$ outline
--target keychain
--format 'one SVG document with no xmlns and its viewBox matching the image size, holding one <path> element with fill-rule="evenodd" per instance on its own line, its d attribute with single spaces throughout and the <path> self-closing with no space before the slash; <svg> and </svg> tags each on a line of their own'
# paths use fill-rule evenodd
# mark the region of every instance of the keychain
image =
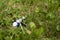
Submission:
<svg viewBox="0 0 60 40">
<path fill-rule="evenodd" d="M 22 30 L 22 31 L 25 35 L 25 31 L 24 30 L 25 29 L 27 33 L 30 34 L 31 34 L 31 31 L 26 28 L 24 28 L 24 29 L 23 29 L 22 25 L 26 26 L 25 22 L 24 24 L 23 21 L 26 17 L 23 16 L 22 18 L 18 19 L 14 19 L 13 23 L 12 24 L 13 27 L 17 27 L 20 26 Z"/>
<path fill-rule="evenodd" d="M 24 18 L 25 19 L 24 15 L 22 18 L 18 19 L 14 19 L 13 23 L 12 24 L 13 27 L 17 27 L 23 25 L 27 25 L 23 23 Z"/>
<path fill-rule="evenodd" d="M 25 34 L 24 30 L 22 26 L 22 25 L 26 25 L 25 26 L 27 25 L 23 23 L 24 18 L 25 19 L 24 15 L 22 18 L 18 19 L 14 19 L 13 23 L 12 24 L 13 27 L 19 27 L 20 26 L 23 33 Z"/>
</svg>

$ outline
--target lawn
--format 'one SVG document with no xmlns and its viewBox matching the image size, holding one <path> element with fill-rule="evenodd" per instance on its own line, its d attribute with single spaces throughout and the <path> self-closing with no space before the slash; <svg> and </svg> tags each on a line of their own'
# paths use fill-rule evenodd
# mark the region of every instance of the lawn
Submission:
<svg viewBox="0 0 60 40">
<path fill-rule="evenodd" d="M 0 40 L 60 40 L 60 0 L 0 0 Z M 12 23 L 14 19 L 18 19 L 24 16 L 25 16 L 27 17 L 23 20 L 23 23 L 27 24 L 25 25 L 27 26 L 21 25 L 23 26 L 19 26 L 17 27 L 18 26 L 14 27 L 12 25 Z"/>
</svg>

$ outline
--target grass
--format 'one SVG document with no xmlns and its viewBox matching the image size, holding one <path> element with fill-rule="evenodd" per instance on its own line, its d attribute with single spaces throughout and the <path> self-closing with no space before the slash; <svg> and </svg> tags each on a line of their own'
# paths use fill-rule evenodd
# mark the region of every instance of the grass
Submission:
<svg viewBox="0 0 60 40">
<path fill-rule="evenodd" d="M 0 40 L 60 40 L 60 1 L 58 0 L 0 0 Z M 24 22 L 28 25 L 26 27 L 22 25 L 24 32 L 22 31 L 20 26 L 15 28 L 12 26 L 12 22 L 14 18 L 21 18 L 23 16 L 27 16 L 26 19 L 22 22 Z"/>
</svg>

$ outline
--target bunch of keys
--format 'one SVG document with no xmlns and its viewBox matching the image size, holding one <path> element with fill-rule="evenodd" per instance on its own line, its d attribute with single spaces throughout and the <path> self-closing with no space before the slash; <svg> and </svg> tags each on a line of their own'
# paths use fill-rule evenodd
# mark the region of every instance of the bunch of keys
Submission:
<svg viewBox="0 0 60 40">
<path fill-rule="evenodd" d="M 23 23 L 24 18 L 25 19 L 24 15 L 22 18 L 18 19 L 14 19 L 13 23 L 12 24 L 13 27 L 17 27 L 23 25 L 27 26 L 25 25 L 27 24 Z"/>
<path fill-rule="evenodd" d="M 18 19 L 14 19 L 13 23 L 12 24 L 13 27 L 19 27 L 20 26 L 23 32 L 24 33 L 25 33 L 23 29 L 22 25 L 26 26 L 25 22 L 24 24 L 23 21 L 25 19 L 24 15 L 22 18 Z"/>
<path fill-rule="evenodd" d="M 23 16 L 23 17 L 19 19 L 15 19 L 12 24 L 13 27 L 17 27 L 20 26 L 22 30 L 22 31 L 25 35 L 25 31 L 24 30 L 25 29 L 27 33 L 30 34 L 31 34 L 31 31 L 26 28 L 24 28 L 24 29 L 23 29 L 22 25 L 26 26 L 25 22 L 24 24 L 23 21 L 26 17 Z"/>
</svg>

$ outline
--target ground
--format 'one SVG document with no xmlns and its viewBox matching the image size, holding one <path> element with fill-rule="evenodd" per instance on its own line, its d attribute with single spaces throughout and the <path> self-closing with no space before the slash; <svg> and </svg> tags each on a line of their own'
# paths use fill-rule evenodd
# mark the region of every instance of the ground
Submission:
<svg viewBox="0 0 60 40">
<path fill-rule="evenodd" d="M 60 1 L 58 0 L 0 0 L 0 40 L 60 40 Z M 12 23 L 14 19 L 18 19 L 22 17 L 22 16 L 26 16 L 26 19 L 24 20 L 23 21 L 24 24 L 25 22 L 26 26 L 22 25 L 22 29 L 21 26 L 17 27 L 13 27 L 12 24 Z"/>
</svg>

